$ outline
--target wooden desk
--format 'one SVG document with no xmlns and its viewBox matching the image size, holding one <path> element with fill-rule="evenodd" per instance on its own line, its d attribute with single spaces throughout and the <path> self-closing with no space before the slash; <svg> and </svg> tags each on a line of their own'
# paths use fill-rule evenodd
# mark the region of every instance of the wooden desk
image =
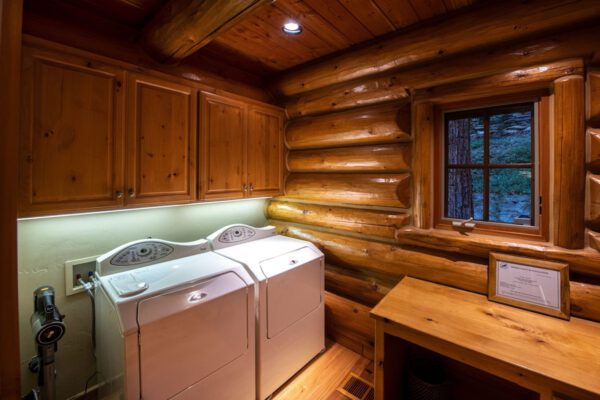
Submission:
<svg viewBox="0 0 600 400">
<path fill-rule="evenodd" d="M 566 321 L 488 301 L 485 296 L 411 278 L 406 277 L 372 310 L 371 315 L 376 321 L 375 364 L 375 378 L 376 400 L 384 400 L 384 393 L 389 394 L 389 387 L 392 377 L 397 378 L 403 365 L 390 357 L 387 344 L 396 337 L 476 368 L 541 394 L 539 399 L 600 399 L 600 324 L 576 318 Z"/>
</svg>

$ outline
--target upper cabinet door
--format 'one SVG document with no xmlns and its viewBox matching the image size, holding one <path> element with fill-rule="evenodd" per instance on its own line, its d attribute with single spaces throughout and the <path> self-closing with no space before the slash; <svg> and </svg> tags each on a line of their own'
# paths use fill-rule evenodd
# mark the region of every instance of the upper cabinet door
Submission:
<svg viewBox="0 0 600 400">
<path fill-rule="evenodd" d="M 224 199 L 241 198 L 245 196 L 247 186 L 245 165 L 246 141 L 246 123 L 247 107 L 243 102 L 208 93 L 201 93 L 201 112 L 202 118 L 201 127 L 201 198 L 208 199 Z"/>
<path fill-rule="evenodd" d="M 117 207 L 123 204 L 122 190 L 123 136 L 123 73 L 118 69 L 89 60 L 25 47 L 23 53 L 22 94 L 22 110 L 20 215 L 24 216 L 59 211 L 70 211 Z"/>
<path fill-rule="evenodd" d="M 196 125 L 197 115 L 197 94 L 195 88 L 142 75 L 130 74 L 128 78 L 127 147 L 127 182 L 125 195 L 127 204 L 179 203 L 193 201 L 196 197 L 196 171 L 197 147 L 196 143 L 197 129 Z"/>
<path fill-rule="evenodd" d="M 282 193 L 283 177 L 283 161 L 284 151 L 283 132 L 284 118 L 283 111 L 278 109 L 265 107 L 251 106 L 249 112 L 248 145 L 247 160 L 249 193 L 251 197 L 271 196 Z"/>
</svg>

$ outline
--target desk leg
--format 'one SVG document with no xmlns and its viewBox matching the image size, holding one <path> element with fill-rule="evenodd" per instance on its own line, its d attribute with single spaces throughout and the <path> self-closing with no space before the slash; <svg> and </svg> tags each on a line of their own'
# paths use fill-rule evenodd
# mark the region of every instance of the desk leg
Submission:
<svg viewBox="0 0 600 400">
<path fill-rule="evenodd" d="M 385 340 L 384 323 L 380 320 L 376 320 L 375 329 L 375 355 L 374 359 L 375 369 L 375 400 L 384 400 L 384 360 Z"/>
</svg>

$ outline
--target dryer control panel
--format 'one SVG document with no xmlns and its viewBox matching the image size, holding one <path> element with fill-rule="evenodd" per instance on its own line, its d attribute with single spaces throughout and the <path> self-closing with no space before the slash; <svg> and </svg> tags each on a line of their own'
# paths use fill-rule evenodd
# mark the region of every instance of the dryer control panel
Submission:
<svg viewBox="0 0 600 400">
<path fill-rule="evenodd" d="M 235 245 L 276 235 L 275 227 L 269 226 L 262 228 L 257 228 L 243 224 L 233 224 L 225 227 L 213 233 L 207 238 L 211 244 L 213 250 L 224 248 Z"/>
</svg>

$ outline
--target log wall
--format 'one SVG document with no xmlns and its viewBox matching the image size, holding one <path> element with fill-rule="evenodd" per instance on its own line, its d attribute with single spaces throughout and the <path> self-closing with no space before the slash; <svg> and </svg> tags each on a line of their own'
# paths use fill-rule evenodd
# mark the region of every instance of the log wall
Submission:
<svg viewBox="0 0 600 400">
<path fill-rule="evenodd" d="M 599 60 L 600 46 L 597 20 L 542 33 L 528 32 L 494 47 L 462 49 L 460 54 L 427 54 L 420 45 L 430 46 L 430 39 L 417 36 L 390 40 L 401 47 L 383 46 L 367 57 L 368 48 L 284 75 L 275 89 L 288 96 L 284 100 L 290 120 L 286 132 L 288 175 L 285 196 L 272 200 L 267 209 L 268 217 L 281 233 L 313 242 L 326 254 L 326 276 L 327 335 L 367 356 L 372 357 L 373 325 L 367 312 L 405 275 L 482 294 L 487 293 L 487 269 L 489 252 L 496 251 L 570 263 L 572 315 L 600 322 L 600 71 L 590 64 Z M 557 162 L 553 166 L 554 209 L 549 222 L 552 231 L 548 242 L 535 242 L 503 236 L 465 234 L 433 228 L 435 108 L 437 104 L 478 99 L 524 92 L 540 94 L 555 94 L 553 123 L 556 142 L 551 147 Z M 450 41 L 465 43 L 465 31 L 446 41 L 436 34 L 437 49 L 449 49 Z M 421 60 L 403 58 L 402 46 L 410 46 Z M 401 58 L 398 64 L 382 64 L 376 54 Z M 493 30 L 484 32 L 477 40 L 492 43 Z"/>
</svg>

